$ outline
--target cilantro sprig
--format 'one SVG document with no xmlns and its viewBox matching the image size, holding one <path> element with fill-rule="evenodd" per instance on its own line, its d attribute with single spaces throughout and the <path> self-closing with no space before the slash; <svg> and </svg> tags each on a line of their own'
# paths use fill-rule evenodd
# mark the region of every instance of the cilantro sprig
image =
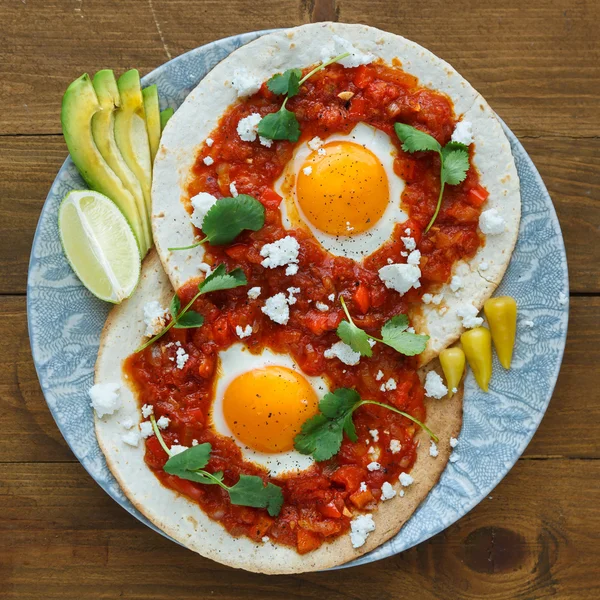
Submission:
<svg viewBox="0 0 600 600">
<path fill-rule="evenodd" d="M 205 236 L 202 240 L 188 246 L 167 248 L 169 251 L 188 250 L 207 242 L 213 245 L 224 245 L 231 242 L 244 230 L 257 231 L 263 227 L 265 220 L 265 208 L 258 200 L 251 196 L 244 194 L 240 194 L 236 197 L 226 197 L 219 200 L 212 206 L 206 214 L 202 223 L 202 230 Z"/>
<path fill-rule="evenodd" d="M 375 401 L 362 399 L 356 390 L 345 388 L 340 388 L 327 394 L 319 402 L 319 413 L 304 423 L 299 434 L 295 437 L 294 444 L 295 449 L 302 454 L 312 455 L 317 462 L 328 460 L 338 453 L 345 433 L 351 441 L 356 442 L 358 438 L 353 420 L 353 413 L 362 406 L 370 404 L 379 406 L 401 415 L 410 420 L 423 429 L 435 442 L 439 441 L 437 436 L 424 424 L 414 417 L 389 405 Z"/>
<path fill-rule="evenodd" d="M 343 297 L 339 296 L 342 306 L 348 320 L 340 323 L 337 329 L 337 333 L 341 340 L 347 344 L 356 352 L 368 357 L 372 357 L 372 348 L 369 340 L 378 341 L 391 347 L 400 353 L 410 357 L 422 353 L 425 349 L 430 336 L 417 334 L 406 331 L 409 325 L 408 317 L 402 314 L 393 317 L 384 324 L 381 330 L 381 338 L 377 338 L 368 334 L 357 326 L 350 315 Z"/>
<path fill-rule="evenodd" d="M 135 350 L 135 353 L 142 351 L 159 339 L 173 327 L 179 329 L 201 327 L 204 321 L 204 317 L 195 311 L 189 310 L 195 301 L 202 295 L 211 292 L 232 289 L 240 286 L 247 285 L 247 280 L 243 271 L 239 267 L 227 273 L 224 265 L 222 263 L 198 285 L 198 291 L 183 309 L 181 309 L 181 303 L 177 294 L 174 295 L 170 304 L 169 309 L 171 316 L 171 320 L 161 331 Z"/>
<path fill-rule="evenodd" d="M 268 80 L 267 86 L 274 94 L 286 96 L 278 112 L 265 115 L 258 124 L 258 134 L 262 137 L 274 140 L 288 140 L 292 142 L 298 141 L 300 134 L 300 127 L 295 114 L 287 109 L 286 105 L 289 99 L 297 95 L 302 84 L 319 71 L 332 64 L 349 56 L 350 52 L 345 52 L 317 66 L 303 77 L 300 69 L 288 69 L 282 74 L 276 74 Z"/>
<path fill-rule="evenodd" d="M 260 477 L 241 474 L 238 482 L 231 486 L 226 485 L 223 480 L 223 471 L 211 473 L 204 469 L 209 461 L 212 448 L 210 443 L 197 444 L 175 455 L 167 446 L 157 425 L 155 417 L 151 415 L 151 421 L 154 432 L 159 442 L 169 457 L 163 468 L 166 473 L 198 483 L 210 485 L 218 485 L 228 492 L 231 504 L 267 509 L 270 516 L 277 516 L 283 504 L 283 495 L 280 487 L 270 483 L 265 486 L 263 481 Z"/>
<path fill-rule="evenodd" d="M 458 142 L 450 142 L 443 147 L 432 136 L 406 124 L 396 123 L 395 130 L 398 137 L 403 143 L 402 147 L 404 151 L 411 153 L 419 151 L 436 151 L 440 157 L 440 190 L 435 212 L 423 233 L 427 233 L 434 223 L 438 216 L 442 201 L 445 184 L 456 185 L 464 181 L 469 167 L 469 161 L 468 146 Z"/>
</svg>

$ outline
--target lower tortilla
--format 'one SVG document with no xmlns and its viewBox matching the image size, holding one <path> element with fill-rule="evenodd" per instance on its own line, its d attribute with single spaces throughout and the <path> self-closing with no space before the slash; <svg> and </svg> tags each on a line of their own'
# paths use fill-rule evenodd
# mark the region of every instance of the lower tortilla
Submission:
<svg viewBox="0 0 600 600">
<path fill-rule="evenodd" d="M 427 424 L 439 437 L 437 458 L 430 456 L 430 443 L 427 434 L 420 432 L 416 463 L 411 472 L 414 483 L 404 489 L 405 494 L 380 503 L 372 513 L 376 527 L 363 546 L 357 549 L 352 547 L 349 535 L 343 535 L 302 556 L 293 548 L 268 542 L 258 544 L 246 537 L 233 537 L 217 522 L 210 519 L 197 504 L 163 485 L 144 462 L 144 441 L 134 448 L 124 443 L 121 436 L 127 431 L 122 425 L 127 419 L 139 424 L 142 418 L 137 400 L 123 375 L 122 363 L 140 344 L 146 326 L 143 319 L 143 305 L 150 300 L 158 300 L 163 306 L 168 305 L 173 291 L 156 253 L 152 251 L 144 262 L 140 284 L 134 295 L 111 311 L 103 329 L 95 372 L 95 383 L 120 383 L 122 406 L 115 414 L 95 419 L 96 436 L 110 469 L 132 504 L 155 525 L 175 540 L 198 554 L 229 566 L 255 572 L 274 574 L 295 573 L 321 570 L 340 565 L 367 553 L 397 534 L 437 482 L 448 461 L 451 450 L 448 439 L 458 436 L 462 422 L 463 387 L 450 399 L 434 400 L 426 399 Z M 437 368 L 434 361 L 426 369 Z M 395 488 L 398 492 L 402 487 L 396 482 Z"/>
</svg>

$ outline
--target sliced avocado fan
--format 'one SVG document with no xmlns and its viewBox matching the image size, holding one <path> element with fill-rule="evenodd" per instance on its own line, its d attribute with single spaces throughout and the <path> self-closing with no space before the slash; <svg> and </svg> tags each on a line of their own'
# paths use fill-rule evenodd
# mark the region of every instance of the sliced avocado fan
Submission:
<svg viewBox="0 0 600 600">
<path fill-rule="evenodd" d="M 164 129 L 167 123 L 174 113 L 174 109 L 170 107 L 169 107 L 160 112 L 161 134 Z"/>
<path fill-rule="evenodd" d="M 71 156 L 80 173 L 90 188 L 107 196 L 117 205 L 127 220 L 133 231 L 142 257 L 146 254 L 148 248 L 143 224 L 144 220 L 140 214 L 134 197 L 106 161 L 96 145 L 92 132 L 92 121 L 95 114 L 102 110 L 89 75 L 84 74 L 70 84 L 65 93 L 62 101 L 61 120 L 64 137 Z"/>
<path fill-rule="evenodd" d="M 123 158 L 140 183 L 144 197 L 147 213 L 151 216 L 151 194 L 152 162 L 148 134 L 146 126 L 144 106 L 139 74 L 136 69 L 131 69 L 120 76 L 117 83 L 121 101 L 120 107 L 115 111 L 114 126 L 115 140 Z"/>
<path fill-rule="evenodd" d="M 142 89 L 143 100 L 145 112 L 148 135 L 150 147 L 152 164 L 159 147 L 161 132 L 160 113 L 158 91 L 156 84 Z"/>
<path fill-rule="evenodd" d="M 112 70 L 103 70 L 96 73 L 93 79 L 93 85 L 102 110 L 95 113 L 92 119 L 92 132 L 96 146 L 108 164 L 121 180 L 123 184 L 135 199 L 142 222 L 146 248 L 152 247 L 152 235 L 150 225 L 150 216 L 147 211 L 145 200 L 141 185 L 136 176 L 126 163 L 116 143 L 114 131 L 114 115 L 121 102 L 116 80 Z"/>
</svg>

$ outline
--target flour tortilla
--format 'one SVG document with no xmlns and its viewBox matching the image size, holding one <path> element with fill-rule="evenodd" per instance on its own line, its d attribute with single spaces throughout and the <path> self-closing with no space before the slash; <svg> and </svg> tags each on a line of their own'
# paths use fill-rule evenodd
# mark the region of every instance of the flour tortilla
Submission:
<svg viewBox="0 0 600 600">
<path fill-rule="evenodd" d="M 205 139 L 217 125 L 222 115 L 238 98 L 232 84 L 240 70 L 264 82 L 274 74 L 293 67 L 302 68 L 322 61 L 321 50 L 337 35 L 349 41 L 359 50 L 373 54 L 389 65 L 397 57 L 405 71 L 416 76 L 422 85 L 448 95 L 453 102 L 456 115 L 472 123 L 475 143 L 474 163 L 481 175 L 481 182 L 491 194 L 482 209 L 496 208 L 506 222 L 506 230 L 503 234 L 487 237 L 485 245 L 474 258 L 456 265 L 454 272 L 462 278 L 464 287 L 454 294 L 446 284 L 439 289 L 445 299 L 441 305 L 420 307 L 410 314 L 417 332 L 430 334 L 428 349 L 419 357 L 423 365 L 457 339 L 464 328 L 455 310 L 466 304 L 472 304 L 479 310 L 497 287 L 508 265 L 517 238 L 520 218 L 520 191 L 518 177 L 508 141 L 495 114 L 480 94 L 447 63 L 422 47 L 402 37 L 363 25 L 336 23 L 316 23 L 266 35 L 238 49 L 216 66 L 190 94 L 168 124 L 163 134 L 154 167 L 153 186 L 153 232 L 159 256 L 175 290 L 189 279 L 201 275 L 198 268 L 204 253 L 202 246 L 189 251 L 168 252 L 168 248 L 191 245 L 195 240 L 190 218 L 183 205 L 191 166 Z M 484 272 L 479 266 L 483 260 L 489 264 Z"/>
<path fill-rule="evenodd" d="M 143 308 L 146 301 L 157 300 L 165 307 L 174 293 L 154 251 L 144 261 L 142 277 L 135 294 L 110 312 L 102 334 L 95 373 L 95 383 L 120 383 L 122 406 L 115 414 L 95 419 L 96 435 L 109 467 L 132 504 L 160 529 L 185 546 L 203 556 L 233 567 L 264 573 L 292 573 L 320 570 L 342 564 L 370 551 L 395 535 L 424 499 L 438 480 L 447 463 L 450 451 L 449 438 L 458 436 L 462 421 L 462 389 L 450 399 L 427 400 L 427 424 L 439 437 L 439 455 L 436 459 L 429 455 L 430 442 L 428 436 L 420 432 L 416 463 L 411 472 L 415 482 L 405 489 L 405 495 L 379 504 L 373 515 L 377 527 L 360 549 L 352 548 L 349 535 L 344 535 L 308 554 L 300 555 L 294 549 L 269 542 L 257 544 L 245 537 L 233 537 L 218 523 L 208 518 L 198 505 L 162 485 L 144 462 L 144 444 L 142 439 L 137 449 L 125 444 L 121 438 L 127 431 L 122 424 L 128 419 L 138 424 L 142 419 L 136 398 L 123 377 L 122 362 L 139 346 L 146 326 L 143 320 Z"/>
</svg>

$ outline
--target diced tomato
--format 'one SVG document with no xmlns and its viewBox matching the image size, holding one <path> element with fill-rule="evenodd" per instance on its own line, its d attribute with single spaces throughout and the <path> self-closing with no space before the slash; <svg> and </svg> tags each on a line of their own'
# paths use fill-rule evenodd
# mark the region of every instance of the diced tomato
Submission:
<svg viewBox="0 0 600 600">
<path fill-rule="evenodd" d="M 157 469 L 162 469 L 168 458 L 168 456 L 160 444 L 157 438 L 154 436 L 146 440 L 146 445 L 145 462 L 151 467 Z"/>
<path fill-rule="evenodd" d="M 366 285 L 361 283 L 356 290 L 353 296 L 354 302 L 359 310 L 362 314 L 366 314 L 368 312 L 370 305 L 370 298 L 369 291 Z"/>
<path fill-rule="evenodd" d="M 354 77 L 354 83 L 357 87 L 362 89 L 366 88 L 369 83 L 373 80 L 373 75 L 370 69 L 365 65 L 360 65 L 356 70 Z"/>
<path fill-rule="evenodd" d="M 363 491 L 359 490 L 350 495 L 350 501 L 358 508 L 364 508 L 368 504 L 374 501 L 374 497 L 372 493 L 369 489 Z"/>
<path fill-rule="evenodd" d="M 240 262 L 242 262 L 246 259 L 248 251 L 248 247 L 243 244 L 235 244 L 225 249 L 225 253 L 230 257 Z"/>
<path fill-rule="evenodd" d="M 489 193 L 484 187 L 478 184 L 477 186 L 469 190 L 467 197 L 468 202 L 475 207 L 479 207 L 488 199 Z"/>
<path fill-rule="evenodd" d="M 299 554 L 305 554 L 317 548 L 321 545 L 321 538 L 320 536 L 301 527 L 299 527 L 297 531 L 297 550 Z"/>
<path fill-rule="evenodd" d="M 216 343 L 220 345 L 227 346 L 230 342 L 232 338 L 232 331 L 229 325 L 228 317 L 222 316 L 217 319 L 213 325 L 212 329 L 213 331 L 213 337 Z"/>
<path fill-rule="evenodd" d="M 169 476 L 168 479 L 170 486 L 180 493 L 193 499 L 194 500 L 199 500 L 203 498 L 204 492 L 201 485 L 192 482 L 175 476 Z"/>
<path fill-rule="evenodd" d="M 334 518 L 340 518 L 342 514 L 336 505 L 334 501 L 332 501 L 325 505 L 320 505 L 318 508 L 321 513 L 322 514 L 327 517 Z"/>
<path fill-rule="evenodd" d="M 215 365 L 215 358 L 211 355 L 203 355 L 199 360 L 198 369 L 198 373 L 201 378 L 207 379 L 211 376 L 214 371 Z"/>
<path fill-rule="evenodd" d="M 258 199 L 266 208 L 271 208 L 273 209 L 278 208 L 282 200 L 282 197 L 270 188 L 266 188 L 260 195 Z"/>
<path fill-rule="evenodd" d="M 192 408 L 187 410 L 186 414 L 192 419 L 190 420 L 196 421 L 200 425 L 204 425 L 205 415 L 205 411 L 201 408 Z"/>
<path fill-rule="evenodd" d="M 344 486 L 348 492 L 354 492 L 359 489 L 360 485 L 364 478 L 365 472 L 364 468 L 348 465 L 339 467 L 332 476 L 332 480 Z"/>
<path fill-rule="evenodd" d="M 310 311 L 310 312 L 306 314 L 304 321 L 307 327 L 309 328 L 311 332 L 318 336 L 331 329 L 329 322 L 329 314 L 314 311 Z"/>
</svg>

